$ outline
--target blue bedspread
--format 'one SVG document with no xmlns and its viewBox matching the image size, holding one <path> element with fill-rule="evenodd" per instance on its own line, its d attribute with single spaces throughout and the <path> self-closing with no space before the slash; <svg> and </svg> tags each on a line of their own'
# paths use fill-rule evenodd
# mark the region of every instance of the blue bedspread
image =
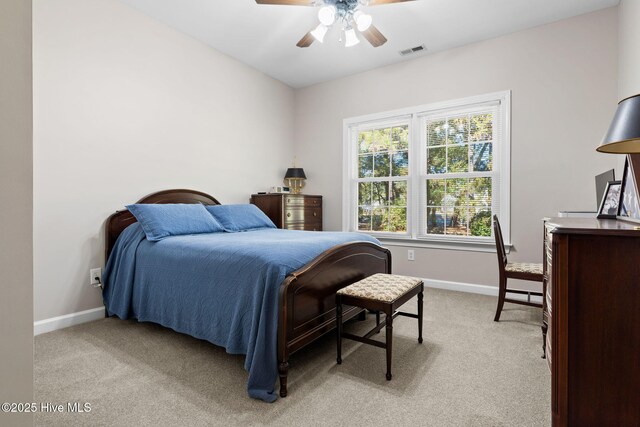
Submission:
<svg viewBox="0 0 640 427">
<path fill-rule="evenodd" d="M 218 233 L 169 237 L 159 242 L 148 242 L 139 224 L 135 223 L 128 227 L 120 236 L 110 256 L 103 275 L 103 296 L 108 315 L 154 322 L 223 347 L 231 354 L 246 354 L 245 369 L 249 372 L 248 393 L 252 397 L 271 402 L 277 398 L 274 389 L 277 378 L 277 330 L 279 299 L 279 286 L 287 275 L 303 266 L 327 249 L 338 244 L 355 241 L 379 242 L 374 238 L 358 233 L 295 231 L 291 230 L 263 229 L 237 233 Z"/>
</svg>

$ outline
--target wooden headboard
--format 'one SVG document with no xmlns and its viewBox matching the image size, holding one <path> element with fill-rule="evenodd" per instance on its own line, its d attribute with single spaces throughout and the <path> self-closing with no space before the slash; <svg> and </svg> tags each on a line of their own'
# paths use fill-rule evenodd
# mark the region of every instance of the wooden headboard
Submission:
<svg viewBox="0 0 640 427">
<path fill-rule="evenodd" d="M 205 193 L 197 191 L 185 189 L 172 189 L 156 192 L 148 195 L 139 200 L 136 204 L 169 204 L 173 203 L 190 204 L 219 205 L 220 203 L 213 197 Z M 105 263 L 108 259 L 109 255 L 114 246 L 117 239 L 124 229 L 138 220 L 126 209 L 114 212 L 107 220 L 105 230 L 106 234 L 105 255 Z"/>
</svg>

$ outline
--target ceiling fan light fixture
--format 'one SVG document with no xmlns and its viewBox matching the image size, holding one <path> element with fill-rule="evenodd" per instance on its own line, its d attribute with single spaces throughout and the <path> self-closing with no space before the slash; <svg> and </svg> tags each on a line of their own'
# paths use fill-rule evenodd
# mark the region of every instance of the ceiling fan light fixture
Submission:
<svg viewBox="0 0 640 427">
<path fill-rule="evenodd" d="M 311 30 L 311 35 L 317 40 L 321 43 L 323 43 L 324 38 L 329 28 L 321 23 L 312 31 Z"/>
<path fill-rule="evenodd" d="M 321 23 L 327 27 L 331 25 L 335 22 L 336 8 L 334 5 L 328 5 L 320 8 L 318 12 L 318 18 Z"/>
<path fill-rule="evenodd" d="M 345 47 L 351 47 L 356 45 L 360 43 L 360 41 L 357 36 L 355 31 L 353 28 L 349 27 L 349 28 L 345 30 Z"/>
<path fill-rule="evenodd" d="M 359 31 L 361 32 L 365 31 L 370 27 L 372 23 L 372 19 L 371 15 L 363 13 L 362 11 L 356 11 L 353 15 L 354 20 Z"/>
</svg>

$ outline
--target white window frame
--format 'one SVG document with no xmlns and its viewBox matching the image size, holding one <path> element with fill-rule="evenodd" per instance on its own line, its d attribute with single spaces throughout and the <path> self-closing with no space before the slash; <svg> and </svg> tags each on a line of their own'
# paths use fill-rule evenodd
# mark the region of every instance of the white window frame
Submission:
<svg viewBox="0 0 640 427">
<path fill-rule="evenodd" d="M 493 103 L 498 103 L 496 120 L 500 123 L 499 129 L 494 129 L 494 137 L 498 144 L 494 143 L 493 156 L 494 166 L 499 164 L 499 169 L 495 173 L 499 181 L 498 215 L 501 223 L 505 246 L 511 247 L 510 228 L 510 181 L 511 137 L 511 90 L 503 91 L 372 114 L 344 119 L 343 124 L 343 184 L 342 217 L 343 230 L 360 232 L 374 236 L 388 245 L 427 247 L 495 252 L 494 238 L 485 238 L 462 236 L 421 235 L 419 231 L 422 227 L 419 209 L 424 204 L 426 195 L 426 166 L 422 160 L 426 157 L 426 147 L 424 143 L 425 118 L 451 110 L 458 112 Z M 397 233 L 366 231 L 357 231 L 357 190 L 358 186 L 357 173 L 357 135 L 359 131 L 404 123 L 409 123 L 409 170 L 407 196 L 407 233 Z"/>
</svg>

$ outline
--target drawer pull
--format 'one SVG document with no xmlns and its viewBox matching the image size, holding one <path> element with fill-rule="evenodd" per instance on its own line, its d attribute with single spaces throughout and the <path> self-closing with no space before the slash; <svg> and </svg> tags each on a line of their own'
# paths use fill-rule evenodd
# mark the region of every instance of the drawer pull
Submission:
<svg viewBox="0 0 640 427">
<path fill-rule="evenodd" d="M 313 216 L 316 217 L 317 215 L 316 211 L 315 213 L 314 211 Z"/>
<path fill-rule="evenodd" d="M 287 214 L 287 217 L 291 217 L 291 213 L 289 211 Z"/>
</svg>

